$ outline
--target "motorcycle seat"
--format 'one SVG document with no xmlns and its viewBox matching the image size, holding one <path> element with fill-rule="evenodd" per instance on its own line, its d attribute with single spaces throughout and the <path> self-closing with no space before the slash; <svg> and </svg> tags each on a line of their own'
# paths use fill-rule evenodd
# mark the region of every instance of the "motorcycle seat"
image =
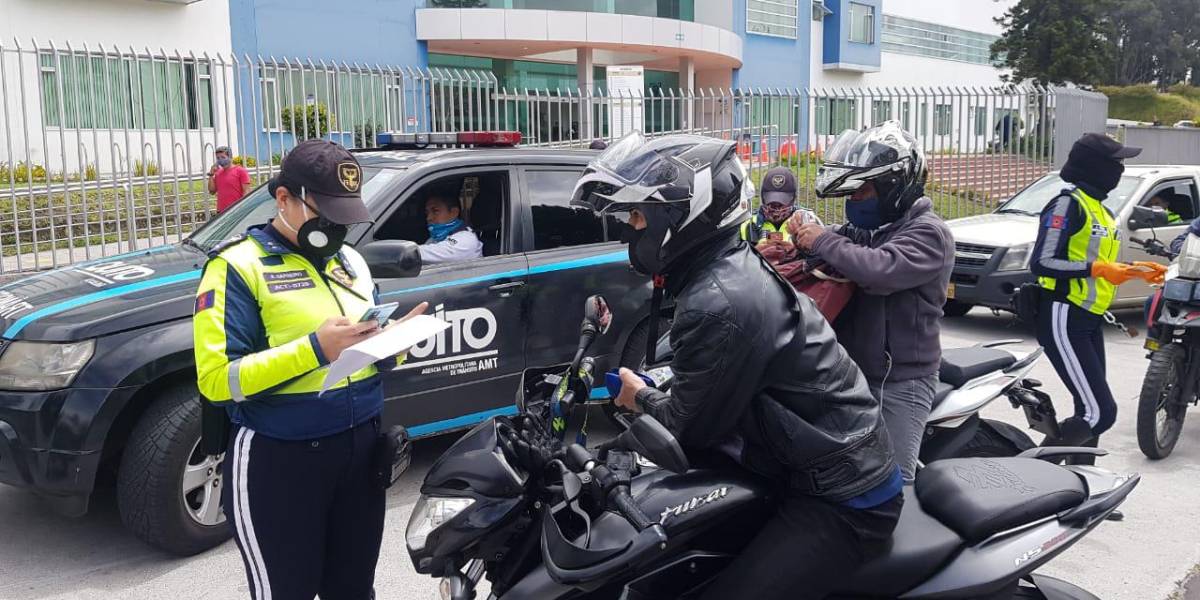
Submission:
<svg viewBox="0 0 1200 600">
<path fill-rule="evenodd" d="M 945 459 L 933 462 L 918 472 L 915 483 L 916 496 L 925 511 L 973 545 L 994 534 L 1050 516 L 1081 504 L 1089 496 L 1081 477 L 1069 470 L 1041 460 L 1013 457 L 980 459 Z"/>
<path fill-rule="evenodd" d="M 958 387 L 975 378 L 993 371 L 1004 369 L 1015 363 L 1017 359 L 1009 352 L 994 348 L 972 347 L 943 350 L 939 374 L 940 381 Z"/>
<path fill-rule="evenodd" d="M 933 401 L 931 407 L 935 408 L 941 404 L 950 394 L 956 390 L 956 387 L 944 382 L 938 382 L 935 386 L 935 392 Z"/>
<path fill-rule="evenodd" d="M 850 588 L 839 591 L 840 595 L 880 597 L 897 597 L 929 577 L 953 558 L 965 543 L 960 537 L 922 509 L 912 486 L 908 484 L 903 491 L 905 500 L 899 520 L 888 548 L 883 554 L 868 562 L 858 571 Z"/>
</svg>

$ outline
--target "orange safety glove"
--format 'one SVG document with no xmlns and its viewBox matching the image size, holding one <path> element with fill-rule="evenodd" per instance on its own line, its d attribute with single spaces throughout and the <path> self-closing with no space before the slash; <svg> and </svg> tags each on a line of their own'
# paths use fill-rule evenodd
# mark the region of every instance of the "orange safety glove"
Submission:
<svg viewBox="0 0 1200 600">
<path fill-rule="evenodd" d="M 1137 273 L 1139 268 L 1125 263 L 1113 262 L 1095 261 L 1092 266 L 1091 273 L 1092 277 L 1104 279 L 1115 285 L 1120 285 L 1133 278 L 1140 277 Z"/>
<path fill-rule="evenodd" d="M 1145 261 L 1135 261 L 1133 265 L 1145 270 L 1136 272 L 1138 276 L 1149 283 L 1160 284 L 1164 282 L 1168 267 L 1157 262 Z"/>
</svg>

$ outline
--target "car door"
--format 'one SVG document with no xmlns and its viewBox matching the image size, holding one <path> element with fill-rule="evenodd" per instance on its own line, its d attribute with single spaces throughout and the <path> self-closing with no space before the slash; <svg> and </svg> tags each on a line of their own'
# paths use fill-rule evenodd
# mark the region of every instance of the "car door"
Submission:
<svg viewBox="0 0 1200 600">
<path fill-rule="evenodd" d="M 621 343 L 638 321 L 645 317 L 650 293 L 649 279 L 633 271 L 629 264 L 627 248 L 619 242 L 621 230 L 629 226 L 615 215 L 602 219 L 589 210 L 569 205 L 574 186 L 583 167 L 559 167 L 528 167 L 520 170 L 520 185 L 527 211 L 524 240 L 529 264 L 528 327 L 526 338 L 526 356 L 529 366 L 546 366 L 569 361 L 576 349 L 585 299 L 592 294 L 601 294 L 609 301 L 614 317 L 610 333 L 594 343 L 593 354 L 601 369 L 616 366 L 623 348 Z"/>
<path fill-rule="evenodd" d="M 1184 232 L 1200 210 L 1200 198 L 1195 177 L 1169 178 L 1156 183 L 1141 197 L 1137 199 L 1137 206 L 1144 206 L 1153 198 L 1157 196 L 1169 198 L 1171 210 L 1180 216 L 1180 222 L 1171 225 L 1151 229 L 1133 230 L 1129 228 L 1129 218 L 1132 214 L 1132 207 L 1126 210 L 1124 222 L 1122 226 L 1126 233 L 1125 238 L 1121 245 L 1120 260 L 1124 262 L 1147 261 L 1166 263 L 1166 259 L 1149 255 L 1140 245 L 1131 241 L 1129 237 L 1146 238 L 1156 237 L 1165 244 L 1169 244 L 1175 237 Z M 1133 302 L 1148 297 L 1151 292 L 1149 284 L 1139 279 L 1134 279 L 1117 288 L 1118 300 Z"/>
<path fill-rule="evenodd" d="M 423 228 L 424 203 L 428 188 L 445 189 L 458 178 L 493 180 L 497 183 L 480 192 L 480 196 L 500 196 L 486 199 L 498 203 L 494 225 L 498 232 L 495 245 L 485 244 L 485 256 L 471 260 L 439 265 L 423 265 L 421 274 L 414 278 L 378 280 L 381 302 L 400 301 L 399 315 L 421 301 L 429 302 L 429 313 L 450 322 L 452 326 L 436 337 L 414 347 L 403 364 L 385 374 L 386 422 L 405 425 L 413 437 L 426 436 L 471 425 L 497 414 L 514 412 L 514 395 L 525 364 L 525 331 L 521 324 L 522 303 L 526 295 L 527 261 L 512 238 L 516 222 L 515 179 L 513 171 L 505 167 L 442 171 L 410 186 L 388 214 L 380 219 L 371 239 L 396 239 L 402 231 L 411 238 Z"/>
</svg>

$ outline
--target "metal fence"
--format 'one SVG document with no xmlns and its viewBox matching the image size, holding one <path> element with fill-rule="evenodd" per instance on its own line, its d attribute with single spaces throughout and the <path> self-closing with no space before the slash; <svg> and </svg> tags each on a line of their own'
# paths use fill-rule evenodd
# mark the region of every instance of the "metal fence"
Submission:
<svg viewBox="0 0 1200 600">
<path fill-rule="evenodd" d="M 0 274 L 42 269 L 178 240 L 216 212 L 204 180 L 217 146 L 228 146 L 257 182 L 267 179 L 298 140 L 322 136 L 350 147 L 371 147 L 378 132 L 443 132 L 473 130 L 520 130 L 527 145 L 577 147 L 637 129 L 652 135 L 687 131 L 737 141 L 739 153 L 757 179 L 770 165 L 787 164 L 797 171 L 804 201 L 833 222 L 840 218 L 838 204 L 819 201 L 810 190 L 822 152 L 840 131 L 895 119 L 918 136 L 931 160 L 930 193 L 945 218 L 981 212 L 1052 167 L 1079 130 L 1103 131 L 1106 100 L 1097 94 L 1042 88 L 810 89 L 651 89 L 643 94 L 616 96 L 597 90 L 511 89 L 485 71 L 426 69 L 341 62 L 211 55 L 148 49 L 31 43 L 0 44 Z"/>
</svg>

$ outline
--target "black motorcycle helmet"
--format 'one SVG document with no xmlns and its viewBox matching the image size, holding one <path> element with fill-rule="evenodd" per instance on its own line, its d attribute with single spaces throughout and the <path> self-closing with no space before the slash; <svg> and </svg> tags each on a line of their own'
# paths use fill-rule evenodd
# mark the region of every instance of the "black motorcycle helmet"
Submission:
<svg viewBox="0 0 1200 600">
<path fill-rule="evenodd" d="M 671 135 L 648 140 L 640 133 L 632 132 L 610 146 L 590 163 L 575 187 L 571 205 L 589 208 L 600 215 L 638 210 L 646 217 L 648 227 L 629 236 L 631 264 L 645 274 L 665 274 L 682 256 L 723 233 L 736 230 L 750 215 L 749 207 L 754 191 L 743 165 L 736 158 L 736 143 L 695 135 Z"/>
<path fill-rule="evenodd" d="M 815 190 L 818 197 L 825 198 L 851 195 L 866 182 L 872 182 L 879 196 L 883 222 L 892 222 L 901 217 L 923 193 L 928 172 L 925 157 L 918 141 L 895 121 L 889 121 L 862 131 L 844 130 L 826 152 L 816 178 Z"/>
</svg>

